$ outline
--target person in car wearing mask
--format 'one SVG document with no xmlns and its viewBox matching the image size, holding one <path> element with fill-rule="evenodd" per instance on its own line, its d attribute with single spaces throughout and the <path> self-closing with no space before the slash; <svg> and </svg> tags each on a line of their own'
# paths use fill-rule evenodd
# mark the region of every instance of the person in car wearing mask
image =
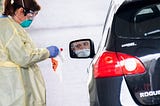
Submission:
<svg viewBox="0 0 160 106">
<path fill-rule="evenodd" d="M 23 29 L 29 27 L 32 22 L 40 9 L 40 7 L 38 3 L 34 0 L 5 0 L 4 3 L 3 7 L 4 7 L 2 16 L 0 16 L 0 106 L 46 106 L 46 99 L 45 94 L 46 96 L 44 80 L 39 69 L 39 68 L 36 63 L 46 59 L 48 58 L 52 58 L 57 56 L 59 52 L 59 49 L 55 46 L 50 46 L 46 48 L 36 48 L 33 43 L 25 29 Z"/>
<path fill-rule="evenodd" d="M 72 44 L 72 49 L 74 53 L 77 57 L 88 57 L 90 54 L 90 45 L 89 41 L 79 41 Z"/>
</svg>

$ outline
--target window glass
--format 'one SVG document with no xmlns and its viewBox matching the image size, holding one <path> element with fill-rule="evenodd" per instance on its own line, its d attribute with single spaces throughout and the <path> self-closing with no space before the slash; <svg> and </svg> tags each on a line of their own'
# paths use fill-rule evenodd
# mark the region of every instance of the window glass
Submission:
<svg viewBox="0 0 160 106">
<path fill-rule="evenodd" d="M 114 23 L 115 21 L 115 30 L 114 28 L 116 35 L 117 35 L 121 37 L 141 38 L 148 38 L 152 37 L 152 38 L 156 37 L 160 37 L 160 4 L 153 4 L 155 5 L 146 6 L 142 8 L 136 8 L 122 11 L 115 16 L 116 17 Z"/>
<path fill-rule="evenodd" d="M 160 11 L 160 4 L 158 4 L 157 7 Z"/>
<path fill-rule="evenodd" d="M 146 14 L 153 13 L 153 10 L 150 8 L 146 8 L 148 9 L 144 9 L 140 11 L 137 15 L 142 15 Z"/>
</svg>

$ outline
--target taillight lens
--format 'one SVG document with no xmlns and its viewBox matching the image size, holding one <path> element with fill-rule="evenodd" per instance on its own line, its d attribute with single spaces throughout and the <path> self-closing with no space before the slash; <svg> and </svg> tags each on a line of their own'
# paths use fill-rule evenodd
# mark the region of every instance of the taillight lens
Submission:
<svg viewBox="0 0 160 106">
<path fill-rule="evenodd" d="M 140 60 L 133 56 L 131 56 L 127 54 L 112 52 L 107 51 L 102 54 L 94 65 L 94 77 L 96 78 L 111 77 L 116 76 L 120 76 L 132 74 L 137 74 L 144 73 L 145 71 L 145 69 L 143 65 L 140 61 Z"/>
</svg>

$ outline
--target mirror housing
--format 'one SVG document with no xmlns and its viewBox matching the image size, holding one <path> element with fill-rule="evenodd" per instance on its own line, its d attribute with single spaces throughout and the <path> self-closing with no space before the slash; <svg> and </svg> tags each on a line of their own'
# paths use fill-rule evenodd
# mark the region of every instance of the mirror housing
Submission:
<svg viewBox="0 0 160 106">
<path fill-rule="evenodd" d="M 94 46 L 94 42 L 93 44 L 92 40 L 88 39 L 78 39 L 80 40 L 75 40 L 71 42 L 70 41 L 69 47 L 70 57 L 73 58 L 93 58 L 95 54 Z"/>
</svg>

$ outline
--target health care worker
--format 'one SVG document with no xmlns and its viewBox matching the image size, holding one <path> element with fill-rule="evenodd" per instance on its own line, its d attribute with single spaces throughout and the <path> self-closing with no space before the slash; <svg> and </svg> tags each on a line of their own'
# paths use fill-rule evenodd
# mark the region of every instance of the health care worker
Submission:
<svg viewBox="0 0 160 106">
<path fill-rule="evenodd" d="M 55 57 L 59 54 L 59 49 L 55 46 L 50 46 L 46 48 L 36 48 L 24 28 L 29 26 L 40 9 L 40 7 L 35 0 L 5 0 L 4 3 L 3 8 L 4 6 L 3 14 L 0 18 L 0 106 L 45 106 L 46 104 L 45 91 L 45 85 L 40 71 L 36 63 L 46 59 L 49 58 Z"/>
</svg>

